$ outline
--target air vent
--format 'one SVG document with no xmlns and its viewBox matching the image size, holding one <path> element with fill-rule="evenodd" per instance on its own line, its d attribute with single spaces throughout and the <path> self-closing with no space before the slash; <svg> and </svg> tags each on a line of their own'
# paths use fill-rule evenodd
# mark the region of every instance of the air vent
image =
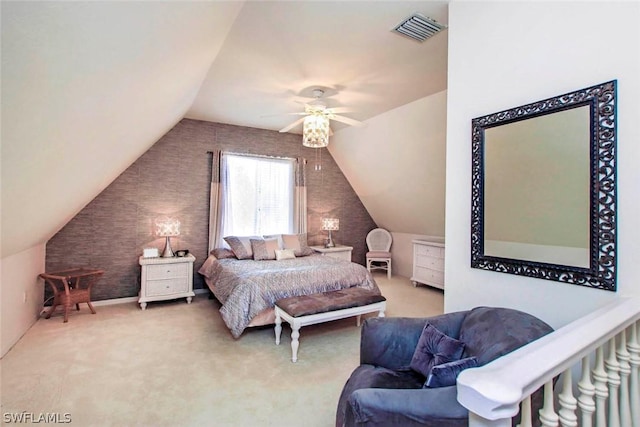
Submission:
<svg viewBox="0 0 640 427">
<path fill-rule="evenodd" d="M 434 20 L 417 13 L 415 13 L 407 18 L 392 30 L 403 36 L 409 37 L 420 42 L 422 42 L 446 28 L 448 28 L 445 25 L 441 24 Z"/>
</svg>

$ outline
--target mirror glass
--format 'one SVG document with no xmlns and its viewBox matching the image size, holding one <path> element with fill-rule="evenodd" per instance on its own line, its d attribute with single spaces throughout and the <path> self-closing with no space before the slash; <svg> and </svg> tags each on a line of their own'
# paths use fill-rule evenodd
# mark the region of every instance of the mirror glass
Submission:
<svg viewBox="0 0 640 427">
<path fill-rule="evenodd" d="M 473 120 L 472 267 L 561 281 L 615 291 L 615 81 L 479 118 Z"/>
</svg>

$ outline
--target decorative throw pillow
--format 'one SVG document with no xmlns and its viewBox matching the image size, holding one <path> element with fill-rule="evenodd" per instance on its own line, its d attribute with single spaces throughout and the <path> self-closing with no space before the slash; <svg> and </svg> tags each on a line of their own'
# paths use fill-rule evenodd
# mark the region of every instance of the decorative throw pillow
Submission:
<svg viewBox="0 0 640 427">
<path fill-rule="evenodd" d="M 278 249 L 283 249 L 284 247 L 284 243 L 282 238 L 282 234 L 275 234 L 273 235 L 266 235 L 262 236 L 265 240 L 268 239 L 277 239 L 278 243 Z"/>
<path fill-rule="evenodd" d="M 465 347 L 464 343 L 448 336 L 443 333 L 431 324 L 427 323 L 422 332 L 410 364 L 411 369 L 421 373 L 426 379 L 434 366 L 461 359 Z"/>
<path fill-rule="evenodd" d="M 310 248 L 307 243 L 307 236 L 306 232 L 301 234 L 283 234 L 282 237 L 284 245 L 284 249 L 292 249 L 296 257 L 301 257 L 310 255 L 314 253 L 313 249 Z"/>
<path fill-rule="evenodd" d="M 241 237 L 237 236 L 228 236 L 223 238 L 227 244 L 228 244 L 235 255 L 239 259 L 249 259 L 253 257 L 253 254 L 250 241 L 252 239 L 263 239 L 259 236 L 245 236 Z"/>
<path fill-rule="evenodd" d="M 278 248 L 278 244 L 277 239 L 250 239 L 250 242 L 253 254 L 253 260 L 273 260 L 277 258 L 275 252 Z"/>
<path fill-rule="evenodd" d="M 218 248 L 211 250 L 210 254 L 214 256 L 217 259 L 225 259 L 236 258 L 235 254 L 230 249 L 224 248 Z"/>
<path fill-rule="evenodd" d="M 434 366 L 428 376 L 423 388 L 435 388 L 456 385 L 457 376 L 465 369 L 477 367 L 478 363 L 476 357 L 469 357 L 466 358 L 446 363 Z"/>
<path fill-rule="evenodd" d="M 296 258 L 293 250 L 291 249 L 279 249 L 275 251 L 276 256 L 276 260 L 292 259 Z"/>
</svg>

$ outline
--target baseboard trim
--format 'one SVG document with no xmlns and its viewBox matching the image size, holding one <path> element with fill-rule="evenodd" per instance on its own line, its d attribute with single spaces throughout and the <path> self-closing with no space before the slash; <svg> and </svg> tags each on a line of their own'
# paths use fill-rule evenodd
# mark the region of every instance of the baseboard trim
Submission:
<svg viewBox="0 0 640 427">
<path fill-rule="evenodd" d="M 103 300 L 96 301 L 92 301 L 92 305 L 97 306 L 103 306 L 120 304 L 131 303 L 131 302 L 138 303 L 138 297 L 124 297 L 122 298 L 118 298 Z M 193 290 L 196 295 L 201 294 L 205 294 L 209 292 L 208 289 L 195 289 Z"/>
</svg>

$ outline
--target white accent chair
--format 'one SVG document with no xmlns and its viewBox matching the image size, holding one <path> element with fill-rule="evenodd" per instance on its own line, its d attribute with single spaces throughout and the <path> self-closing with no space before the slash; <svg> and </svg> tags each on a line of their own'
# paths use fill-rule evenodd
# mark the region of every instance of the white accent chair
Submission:
<svg viewBox="0 0 640 427">
<path fill-rule="evenodd" d="M 387 271 L 387 276 L 390 280 L 392 272 L 392 262 L 390 249 L 392 242 L 392 236 L 387 230 L 380 228 L 376 228 L 369 232 L 366 239 L 368 250 L 366 257 L 367 270 L 369 271 L 381 269 Z"/>
</svg>

